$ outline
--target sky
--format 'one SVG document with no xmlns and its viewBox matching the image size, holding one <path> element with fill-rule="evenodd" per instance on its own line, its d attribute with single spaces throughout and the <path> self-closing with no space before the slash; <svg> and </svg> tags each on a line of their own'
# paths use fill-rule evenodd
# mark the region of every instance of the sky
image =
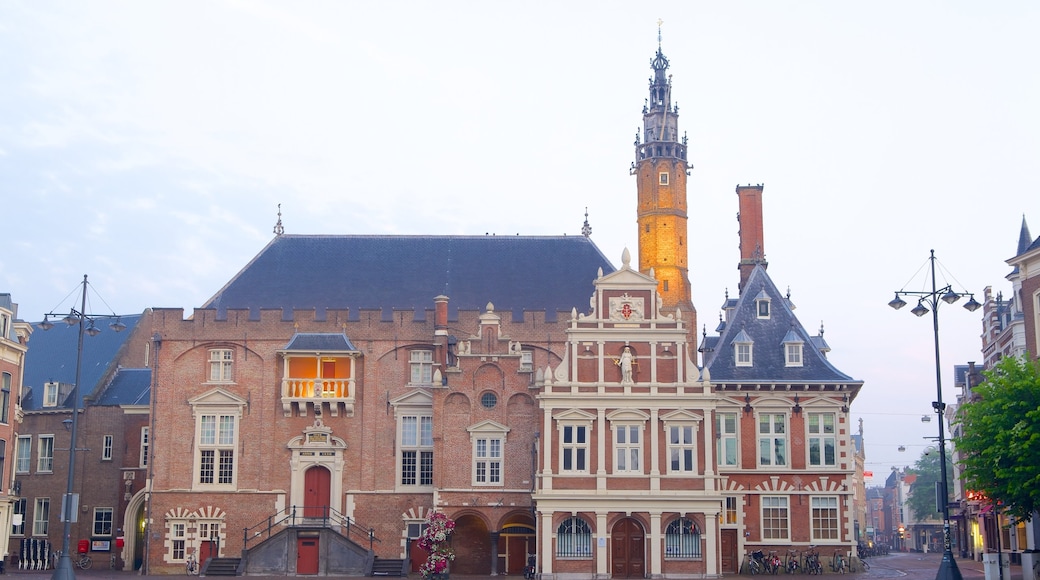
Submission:
<svg viewBox="0 0 1040 580">
<path fill-rule="evenodd" d="M 6 251 L 0 253 L 0 292 L 10 292 L 25 321 L 70 308 L 84 274 L 90 275 L 92 313 L 138 313 L 149 307 L 200 307 L 271 241 L 279 210 L 288 234 L 579 235 L 587 210 L 593 241 L 617 267 L 625 248 L 638 252 L 634 178 L 629 175 L 659 29 L 693 169 L 688 184 L 690 275 L 699 322 L 713 332 L 727 291 L 735 296 L 738 278 L 737 184 L 764 184 L 765 252 L 773 282 L 790 293 L 800 321 L 811 333 L 823 325 L 833 365 L 865 384 L 849 415 L 854 431 L 862 420 L 869 484 L 882 484 L 891 468 L 912 465 L 937 436 L 937 421 L 922 422 L 937 394 L 932 323 L 886 306 L 896 290 L 926 291 L 929 249 L 938 256 L 939 282 L 982 298 L 985 286 L 1010 295 L 1006 260 L 1014 256 L 1023 219 L 1040 235 L 1040 194 L 1036 176 L 1040 150 L 1040 5 L 1034 2 L 898 1 L 457 2 L 88 1 L 68 2 L 0 0 L 0 183 Z M 947 305 L 939 313 L 943 401 L 956 402 L 951 369 L 980 357 L 981 313 Z"/>
</svg>

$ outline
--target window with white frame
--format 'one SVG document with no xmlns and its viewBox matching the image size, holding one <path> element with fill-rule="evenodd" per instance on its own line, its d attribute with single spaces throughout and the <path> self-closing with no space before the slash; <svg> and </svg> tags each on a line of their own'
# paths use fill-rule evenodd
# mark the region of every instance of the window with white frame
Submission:
<svg viewBox="0 0 1040 580">
<path fill-rule="evenodd" d="M 219 520 L 206 521 L 200 520 L 197 524 L 198 539 L 203 540 L 207 540 L 211 541 L 219 538 L 220 523 Z"/>
<path fill-rule="evenodd" d="M 659 185 L 667 186 L 669 183 L 669 174 L 666 172 L 660 172 L 659 175 Z"/>
<path fill-rule="evenodd" d="M 198 468 L 196 482 L 202 486 L 213 486 L 234 487 L 236 473 L 235 464 L 235 452 L 237 445 L 237 416 L 230 414 L 201 414 L 198 418 Z"/>
<path fill-rule="evenodd" d="M 836 466 L 835 414 L 831 413 L 808 413 L 807 418 L 809 464 L 813 466 Z"/>
<path fill-rule="evenodd" d="M 694 425 L 678 425 L 667 425 L 668 441 L 669 467 L 669 473 L 686 474 L 693 474 L 696 470 L 696 456 L 695 429 Z"/>
<path fill-rule="evenodd" d="M 114 514 L 113 508 L 109 507 L 94 507 L 93 532 L 93 536 L 112 536 L 113 513 Z"/>
<path fill-rule="evenodd" d="M 773 466 L 778 467 L 787 465 L 787 450 L 786 417 L 784 413 L 761 413 L 758 419 L 759 455 L 759 466 Z"/>
<path fill-rule="evenodd" d="M 561 464 L 560 469 L 562 473 L 588 473 L 587 459 L 589 442 L 588 437 L 589 426 L 584 424 L 563 424 L 561 428 L 561 436 L 560 440 L 561 450 Z"/>
<path fill-rule="evenodd" d="M 4 371 L 0 377 L 0 423 L 9 424 L 10 415 L 11 395 L 12 375 Z"/>
<path fill-rule="evenodd" d="M 174 561 L 183 561 L 186 557 L 186 522 L 180 521 L 176 521 L 170 523 L 170 559 Z"/>
<path fill-rule="evenodd" d="M 38 443 L 37 468 L 37 472 L 49 473 L 53 471 L 54 435 L 40 435 Z"/>
<path fill-rule="evenodd" d="M 23 536 L 25 532 L 25 522 L 27 501 L 26 498 L 16 498 L 13 503 L 13 513 L 11 534 L 17 536 Z"/>
<path fill-rule="evenodd" d="M 762 319 L 766 319 L 770 318 L 770 299 L 763 297 L 761 297 L 756 300 L 756 308 L 757 318 Z"/>
<path fill-rule="evenodd" d="M 615 473 L 641 473 L 641 445 L 640 441 L 641 425 L 626 425 L 614 425 L 615 461 L 614 469 Z"/>
<path fill-rule="evenodd" d="M 592 537 L 590 525 L 580 517 L 574 516 L 563 521 L 557 528 L 557 545 L 556 556 L 560 558 L 583 559 L 590 559 L 592 555 Z"/>
<path fill-rule="evenodd" d="M 113 442 L 114 440 L 112 435 L 104 435 L 102 443 L 101 460 L 104 461 L 111 461 L 113 458 Z"/>
<path fill-rule="evenodd" d="M 211 349 L 209 352 L 209 382 L 232 382 L 233 360 L 233 351 L 230 349 Z"/>
<path fill-rule="evenodd" d="M 738 498 L 734 496 L 727 496 L 725 499 L 725 503 L 723 515 L 723 524 L 734 525 L 738 523 Z"/>
<path fill-rule="evenodd" d="M 734 356 L 735 366 L 740 367 L 749 367 L 753 365 L 753 342 L 750 336 L 742 329 L 734 338 L 732 342 L 734 350 Z"/>
<path fill-rule="evenodd" d="M 520 358 L 519 371 L 533 371 L 533 351 L 529 350 L 522 350 L 520 354 Z"/>
<path fill-rule="evenodd" d="M 502 485 L 502 453 L 503 443 L 502 438 L 478 437 L 473 440 L 474 446 L 474 484 L 479 485 Z"/>
<path fill-rule="evenodd" d="M 717 412 L 716 418 L 717 456 L 719 466 L 736 466 L 738 461 L 738 454 L 739 446 L 737 436 L 737 413 L 733 412 Z"/>
<path fill-rule="evenodd" d="M 835 540 L 839 539 L 838 500 L 837 496 L 823 496 L 819 497 L 811 497 L 811 533 L 813 541 Z"/>
<path fill-rule="evenodd" d="M 407 523 L 407 535 L 408 539 L 412 540 L 420 538 L 423 533 L 429 526 L 429 524 L 423 521 L 412 521 Z"/>
<path fill-rule="evenodd" d="M 49 529 L 49 516 L 50 502 L 49 498 L 36 498 L 34 503 L 33 526 L 33 536 L 47 536 Z"/>
<path fill-rule="evenodd" d="M 148 425 L 141 428 L 140 443 L 139 467 L 147 467 L 149 458 L 150 441 L 150 433 Z"/>
<path fill-rule="evenodd" d="M 785 367 L 799 367 L 803 366 L 803 343 L 799 342 L 785 343 Z"/>
<path fill-rule="evenodd" d="M 54 407 L 58 405 L 59 391 L 59 383 L 55 382 L 49 382 L 44 384 L 43 399 L 42 403 L 44 407 Z"/>
<path fill-rule="evenodd" d="M 698 559 L 702 557 L 701 542 L 701 534 L 695 523 L 690 518 L 679 518 L 667 524 L 665 536 L 665 559 Z"/>
<path fill-rule="evenodd" d="M 19 474 L 29 473 L 31 468 L 31 444 L 32 446 L 31 436 L 19 436 L 16 445 L 16 457 L 15 472 Z"/>
<path fill-rule="evenodd" d="M 413 350 L 409 352 L 410 374 L 410 384 L 417 385 L 427 385 L 432 384 L 433 358 L 433 350 Z"/>
<path fill-rule="evenodd" d="M 404 415 L 399 418 L 400 432 L 399 436 L 400 460 L 400 485 L 412 487 L 419 486 L 431 486 L 433 482 L 433 458 L 432 415 Z"/>
<path fill-rule="evenodd" d="M 788 498 L 785 496 L 762 496 L 762 512 L 761 516 L 762 526 L 762 537 L 766 540 L 780 540 L 789 538 L 789 525 Z"/>
</svg>

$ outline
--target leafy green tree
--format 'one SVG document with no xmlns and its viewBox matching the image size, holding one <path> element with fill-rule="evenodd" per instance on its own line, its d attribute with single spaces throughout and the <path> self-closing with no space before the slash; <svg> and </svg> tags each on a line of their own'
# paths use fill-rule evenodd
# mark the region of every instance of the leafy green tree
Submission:
<svg viewBox="0 0 1040 580">
<path fill-rule="evenodd" d="M 907 503 L 917 520 L 938 519 L 940 514 L 936 501 L 936 483 L 940 481 L 941 465 L 937 447 L 930 447 L 922 455 L 908 472 L 917 476 L 910 488 L 907 499 Z M 952 491 L 952 458 L 949 450 L 947 448 L 946 456 L 948 491 Z"/>
<path fill-rule="evenodd" d="M 1002 502 L 1005 512 L 1021 519 L 1028 519 L 1040 505 L 1040 362 L 1016 357 L 1008 357 L 1001 360 L 992 370 L 984 371 L 984 382 L 973 388 L 973 399 L 958 410 L 962 434 L 954 442 L 961 455 L 960 460 L 966 489 L 981 492 L 993 500 Z"/>
</svg>

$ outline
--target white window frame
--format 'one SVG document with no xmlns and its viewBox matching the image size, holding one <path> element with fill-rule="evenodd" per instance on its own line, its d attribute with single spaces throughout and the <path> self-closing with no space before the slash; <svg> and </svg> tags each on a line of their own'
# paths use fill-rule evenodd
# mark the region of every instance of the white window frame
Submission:
<svg viewBox="0 0 1040 580">
<path fill-rule="evenodd" d="M 39 497 L 34 499 L 34 513 L 32 536 L 47 536 L 49 531 L 50 505 L 50 501 L 49 497 Z"/>
<path fill-rule="evenodd" d="M 659 185 L 665 186 L 669 185 L 669 174 L 666 172 L 659 172 Z"/>
<path fill-rule="evenodd" d="M 558 425 L 559 437 L 559 451 L 560 455 L 559 474 L 589 474 L 591 428 L 591 422 L 569 422 L 562 422 Z M 570 467 L 566 467 L 569 461 Z"/>
<path fill-rule="evenodd" d="M 717 441 L 716 449 L 717 457 L 717 463 L 719 467 L 735 467 L 739 466 L 740 458 L 740 447 L 738 434 L 740 418 L 738 412 L 722 411 L 717 411 L 716 416 L 716 433 Z M 727 460 L 729 455 L 725 452 L 732 447 L 733 456 L 731 461 Z M 732 429 L 727 428 L 727 419 L 732 419 Z"/>
<path fill-rule="evenodd" d="M 227 348 L 218 348 L 208 350 L 208 383 L 233 383 L 234 358 L 234 353 L 233 349 Z"/>
<path fill-rule="evenodd" d="M 12 504 L 12 521 L 11 536 L 24 536 L 25 534 L 27 498 L 23 497 L 18 498 L 14 498 Z M 19 515 L 21 516 L 20 520 L 20 524 L 15 523 Z"/>
<path fill-rule="evenodd" d="M 734 345 L 734 349 L 735 365 L 738 367 L 749 367 L 753 366 L 753 343 L 749 342 L 736 342 Z"/>
<path fill-rule="evenodd" d="M 397 475 L 396 484 L 398 488 L 411 490 L 422 489 L 433 489 L 433 459 L 434 455 L 433 434 L 433 420 L 432 411 L 424 412 L 408 412 L 398 417 L 398 440 Z"/>
<path fill-rule="evenodd" d="M 37 473 L 53 473 L 54 455 L 54 434 L 38 435 L 37 454 Z"/>
<path fill-rule="evenodd" d="M 790 512 L 788 496 L 761 496 L 761 528 L 763 541 L 786 540 L 790 539 Z M 767 523 L 774 523 L 777 525 L 767 525 Z"/>
<path fill-rule="evenodd" d="M 32 442 L 32 435 L 26 435 L 17 437 L 16 451 L 15 474 L 26 474 L 30 473 L 32 464 L 31 460 Z"/>
<path fill-rule="evenodd" d="M 11 390 L 13 377 L 10 373 L 4 372 L 0 376 L 0 423 L 9 424 L 10 420 Z"/>
<path fill-rule="evenodd" d="M 101 458 L 102 461 L 111 461 L 113 458 L 114 436 L 109 434 L 103 436 Z"/>
<path fill-rule="evenodd" d="M 739 513 L 738 506 L 742 503 L 740 498 L 736 496 L 725 496 L 723 507 L 722 519 L 720 523 L 723 527 L 732 526 L 736 526 L 739 522 Z"/>
<path fill-rule="evenodd" d="M 696 423 L 666 423 L 665 428 L 667 435 L 668 473 L 676 475 L 693 475 L 698 473 L 697 440 L 698 429 Z"/>
<path fill-rule="evenodd" d="M 427 349 L 414 349 L 409 352 L 409 363 L 410 375 L 409 384 L 414 385 L 432 385 L 433 367 L 433 350 Z"/>
<path fill-rule="evenodd" d="M 175 562 L 185 562 L 187 554 L 187 520 L 172 520 L 169 524 L 169 536 L 170 540 L 169 544 L 168 561 Z"/>
<path fill-rule="evenodd" d="M 150 441 L 150 426 L 144 426 L 141 428 L 140 441 L 139 464 L 141 468 L 147 467 L 149 459 Z"/>
<path fill-rule="evenodd" d="M 776 468 L 785 467 L 790 464 L 790 452 L 788 418 L 786 413 L 776 412 L 761 412 L 756 418 L 756 425 L 758 445 L 758 468 Z M 782 454 L 782 458 L 777 458 L 777 452 Z M 764 426 L 769 428 L 763 431 Z"/>
<path fill-rule="evenodd" d="M 806 439 L 807 465 L 818 467 L 836 467 L 838 462 L 837 439 L 837 418 L 835 413 L 807 413 L 806 422 L 807 437 Z M 827 453 L 828 445 L 831 451 L 831 456 L 828 462 Z M 814 459 L 814 445 L 816 449 L 816 456 Z"/>
<path fill-rule="evenodd" d="M 111 507 L 95 507 L 93 511 L 93 532 L 92 536 L 103 537 L 111 537 L 113 534 L 114 518 L 114 509 Z M 104 529 L 107 522 L 107 531 Z"/>
<path fill-rule="evenodd" d="M 480 486 L 501 486 L 503 482 L 503 450 L 504 442 L 501 437 L 477 437 L 473 439 L 473 484 Z"/>
<path fill-rule="evenodd" d="M 799 342 L 785 343 L 785 367 L 803 367 L 803 343 Z"/>
<path fill-rule="evenodd" d="M 614 450 L 614 473 L 620 474 L 635 475 L 643 474 L 642 432 L 643 426 L 639 424 L 623 423 L 612 423 Z"/>
<path fill-rule="evenodd" d="M 212 408 L 198 414 L 196 421 L 196 432 L 195 473 L 193 484 L 196 489 L 232 489 L 236 488 L 239 463 L 238 445 L 240 417 L 236 411 L 219 411 Z"/>
<path fill-rule="evenodd" d="M 58 406 L 58 401 L 60 389 L 60 384 L 56 382 L 49 382 L 44 384 L 42 407 L 54 407 Z"/>
<path fill-rule="evenodd" d="M 770 319 L 771 315 L 771 306 L 769 298 L 760 298 L 755 301 L 755 309 L 757 319 Z"/>
<path fill-rule="evenodd" d="M 840 540 L 839 498 L 835 496 L 810 496 L 810 524 L 812 540 L 818 542 L 832 542 Z"/>
</svg>

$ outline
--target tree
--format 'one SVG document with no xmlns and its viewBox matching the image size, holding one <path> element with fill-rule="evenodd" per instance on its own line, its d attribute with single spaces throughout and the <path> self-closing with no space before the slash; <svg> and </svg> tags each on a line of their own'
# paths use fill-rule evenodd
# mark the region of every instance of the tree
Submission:
<svg viewBox="0 0 1040 580">
<path fill-rule="evenodd" d="M 985 379 L 982 384 L 974 387 L 972 400 L 960 407 L 958 420 L 961 427 L 961 435 L 955 439 L 955 446 L 960 453 L 965 489 L 981 493 L 995 501 L 1002 501 L 1004 512 L 1026 521 L 1040 505 L 1040 362 L 1017 357 L 1008 357 L 1001 360 L 993 369 L 982 372 Z"/>
<path fill-rule="evenodd" d="M 937 519 L 939 511 L 936 500 L 936 485 L 940 480 L 941 468 L 939 455 L 936 447 L 929 447 L 908 472 L 917 476 L 910 489 L 906 503 L 913 512 L 917 520 Z M 946 449 L 947 481 L 952 483 L 952 460 L 949 450 Z"/>
</svg>

